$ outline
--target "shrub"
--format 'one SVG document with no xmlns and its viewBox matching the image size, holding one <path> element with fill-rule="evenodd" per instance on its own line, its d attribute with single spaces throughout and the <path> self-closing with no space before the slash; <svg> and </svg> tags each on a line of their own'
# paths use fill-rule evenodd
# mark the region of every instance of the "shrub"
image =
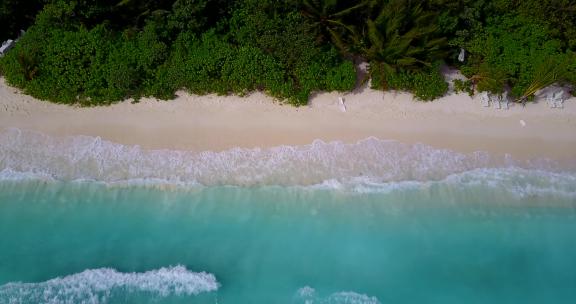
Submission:
<svg viewBox="0 0 576 304">
<path fill-rule="evenodd" d="M 417 99 L 428 101 L 444 96 L 448 90 L 448 85 L 444 78 L 437 67 L 432 69 L 419 73 L 417 72 L 412 74 L 412 79 L 413 84 L 412 91 Z"/>
<path fill-rule="evenodd" d="M 333 67 L 327 72 L 325 89 L 328 91 L 348 91 L 353 90 L 356 84 L 356 71 L 354 66 L 351 61 L 344 61 L 337 66 Z"/>
<path fill-rule="evenodd" d="M 474 90 L 472 85 L 472 81 L 468 80 L 464 80 L 456 79 L 454 81 L 454 91 L 457 93 L 464 92 L 469 94 L 467 95 L 473 96 L 474 94 Z"/>
<path fill-rule="evenodd" d="M 225 94 L 229 93 L 229 88 L 222 84 L 222 69 L 226 61 L 230 60 L 235 54 L 235 50 L 232 45 L 225 41 L 212 30 L 202 36 L 200 40 L 188 38 L 180 47 L 185 48 L 182 52 L 184 55 L 183 61 L 174 63 L 174 64 L 183 66 L 183 85 L 193 93 L 204 94 L 214 92 L 221 94 Z"/>
<path fill-rule="evenodd" d="M 426 101 L 441 97 L 448 91 L 448 85 L 444 78 L 440 72 L 440 63 L 438 62 L 432 67 L 423 71 L 402 70 L 398 72 L 385 74 L 381 73 L 373 73 L 372 88 L 377 89 L 391 89 L 410 92 L 414 94 L 417 99 Z"/>
<path fill-rule="evenodd" d="M 236 53 L 225 62 L 222 68 L 222 80 L 234 93 L 242 95 L 257 89 L 263 90 L 269 86 L 273 87 L 275 83 L 284 82 L 284 72 L 279 64 L 270 56 L 265 54 L 258 48 L 245 46 L 247 47 L 240 47 Z"/>
<path fill-rule="evenodd" d="M 550 29 L 545 25 L 520 15 L 505 15 L 489 19 L 486 27 L 476 33 L 471 40 L 466 42 L 465 46 L 469 53 L 469 59 L 462 71 L 475 82 L 479 91 L 489 91 L 495 93 L 501 93 L 506 85 L 510 85 L 512 95 L 523 99 L 531 96 L 535 91 L 533 86 L 537 83 L 550 83 L 550 80 L 542 81 L 543 71 L 552 68 L 554 76 L 551 83 L 564 80 L 567 73 L 566 66 L 560 63 L 565 62 L 564 58 L 567 54 L 562 51 L 562 42 L 551 37 Z"/>
<path fill-rule="evenodd" d="M 78 31 L 72 32 L 54 29 L 44 41 L 36 48 L 27 49 L 28 43 L 24 44 L 18 51 L 19 56 L 33 56 L 40 59 L 37 64 L 37 73 L 32 77 L 24 75 L 26 81 L 23 85 L 26 91 L 36 97 L 63 103 L 74 103 L 85 97 L 84 93 L 91 76 L 91 65 L 102 46 L 100 42 L 102 40 L 100 28 L 89 31 L 83 28 Z M 22 73 L 26 74 L 29 68 L 26 64 L 27 60 L 19 60 Z M 24 38 L 31 39 L 27 34 Z M 28 55 L 34 53 L 37 55 Z"/>
</svg>

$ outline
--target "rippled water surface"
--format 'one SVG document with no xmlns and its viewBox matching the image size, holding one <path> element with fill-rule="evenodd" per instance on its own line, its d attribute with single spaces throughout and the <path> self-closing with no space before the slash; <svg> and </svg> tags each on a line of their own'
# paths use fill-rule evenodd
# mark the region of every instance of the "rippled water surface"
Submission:
<svg viewBox="0 0 576 304">
<path fill-rule="evenodd" d="M 576 219 L 572 203 L 567 198 L 548 196 L 545 203 L 536 197 L 503 196 L 499 191 L 482 191 L 480 187 L 452 187 L 443 184 L 364 194 L 344 193 L 337 190 L 271 187 L 261 188 L 216 187 L 174 191 L 132 187 L 113 187 L 91 183 L 17 182 L 2 182 L 0 200 L 0 303 L 36 303 L 55 298 L 57 303 L 75 303 L 96 298 L 98 303 L 138 303 L 149 301 L 157 303 L 373 303 L 545 303 L 552 299 L 557 303 L 571 303 L 576 296 Z M 466 202 L 461 200 L 469 195 L 476 197 Z"/>
</svg>

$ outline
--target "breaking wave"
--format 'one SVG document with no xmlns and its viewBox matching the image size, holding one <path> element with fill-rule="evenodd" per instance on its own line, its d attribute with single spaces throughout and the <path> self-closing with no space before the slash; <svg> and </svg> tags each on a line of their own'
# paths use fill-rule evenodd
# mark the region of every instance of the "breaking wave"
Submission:
<svg viewBox="0 0 576 304">
<path fill-rule="evenodd" d="M 352 291 L 344 291 L 333 293 L 326 297 L 320 297 L 317 293 L 315 289 L 308 286 L 306 286 L 297 290 L 297 299 L 303 303 L 310 304 L 380 304 L 381 302 L 375 297 L 357 293 Z"/>
<path fill-rule="evenodd" d="M 431 191 L 441 189 L 453 189 L 460 187 L 482 190 L 490 189 L 495 191 L 500 190 L 519 198 L 533 197 L 550 195 L 565 198 L 576 198 L 576 174 L 570 173 L 550 172 L 541 170 L 512 167 L 510 168 L 482 168 L 449 175 L 444 179 L 436 181 L 417 181 L 381 182 L 376 179 L 364 178 L 353 178 L 345 181 L 331 180 L 309 187 L 315 189 L 337 190 L 354 193 L 384 193 L 416 191 Z"/>
<path fill-rule="evenodd" d="M 105 303 L 117 296 L 135 293 L 145 293 L 149 297 L 187 296 L 196 295 L 206 292 L 216 291 L 219 285 L 214 275 L 203 272 L 198 273 L 192 272 L 181 266 L 176 266 L 139 273 L 122 273 L 110 268 L 93 269 L 63 277 L 56 278 L 40 283 L 10 283 L 0 286 L 0 304 L 8 303 L 12 304 L 21 303 Z"/>
<path fill-rule="evenodd" d="M 377 192 L 416 188 L 422 189 L 443 183 L 507 189 L 524 196 L 552 193 L 576 198 L 576 172 L 563 170 L 558 164 L 547 160 L 521 162 L 515 161 L 506 156 L 498 157 L 481 152 L 467 154 L 436 148 L 421 144 L 410 145 L 392 141 L 370 138 L 351 144 L 339 142 L 325 142 L 318 140 L 309 145 L 297 146 L 285 146 L 263 149 L 232 149 L 220 152 L 202 152 L 163 150 L 148 150 L 135 146 L 123 145 L 88 136 L 56 137 L 15 129 L 8 129 L 0 133 L 0 180 L 22 180 L 95 181 L 114 185 L 191 186 L 288 186 L 337 189 L 355 192 Z"/>
</svg>

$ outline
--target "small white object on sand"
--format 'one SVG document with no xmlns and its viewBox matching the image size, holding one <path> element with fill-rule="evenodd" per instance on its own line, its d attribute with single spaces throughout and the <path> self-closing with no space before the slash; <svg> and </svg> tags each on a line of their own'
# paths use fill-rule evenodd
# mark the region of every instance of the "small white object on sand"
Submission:
<svg viewBox="0 0 576 304">
<path fill-rule="evenodd" d="M 520 120 L 520 124 L 523 128 L 524 127 L 526 126 L 526 122 L 524 120 Z"/>
<path fill-rule="evenodd" d="M 339 97 L 339 105 L 340 109 L 342 112 L 346 112 L 347 111 L 346 106 L 345 107 L 344 101 L 342 97 Z"/>
</svg>

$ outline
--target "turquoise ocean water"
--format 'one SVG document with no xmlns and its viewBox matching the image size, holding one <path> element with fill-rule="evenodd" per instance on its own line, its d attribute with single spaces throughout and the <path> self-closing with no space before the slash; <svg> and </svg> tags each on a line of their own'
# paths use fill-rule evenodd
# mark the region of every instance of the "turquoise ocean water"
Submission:
<svg viewBox="0 0 576 304">
<path fill-rule="evenodd" d="M 467 155 L 425 146 L 370 139 L 354 144 L 316 142 L 307 146 L 197 153 L 173 151 L 149 151 L 115 144 L 89 137 L 56 138 L 14 130 L 0 131 L 0 303 L 443 303 L 572 303 L 576 302 L 576 175 L 569 165 L 542 160 L 525 162 L 479 153 Z"/>
</svg>

